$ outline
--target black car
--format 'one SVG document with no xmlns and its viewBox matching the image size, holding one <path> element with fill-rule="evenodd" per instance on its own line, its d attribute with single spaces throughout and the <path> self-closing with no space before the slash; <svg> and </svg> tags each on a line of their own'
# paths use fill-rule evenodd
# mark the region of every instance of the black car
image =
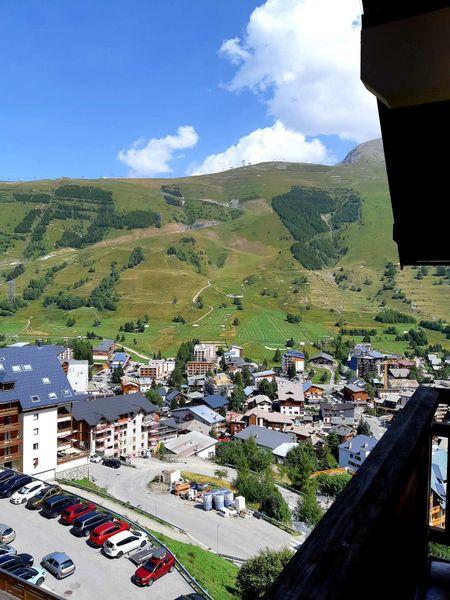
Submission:
<svg viewBox="0 0 450 600">
<path fill-rule="evenodd" d="M 49 519 L 58 517 L 62 513 L 64 509 L 73 504 L 79 502 L 79 498 L 68 495 L 58 495 L 50 498 L 44 501 L 41 512 L 40 514 L 45 517 Z"/>
<path fill-rule="evenodd" d="M 104 459 L 102 463 L 103 465 L 111 468 L 118 469 L 121 465 L 121 463 L 119 459 L 111 458 L 106 458 L 108 459 Z"/>
<path fill-rule="evenodd" d="M 7 555 L 0 557 L 0 569 L 10 572 L 21 567 L 32 567 L 34 560 L 32 556 L 25 553 L 15 555 Z"/>
<path fill-rule="evenodd" d="M 0 473 L 0 482 L 4 482 L 9 479 L 16 475 L 17 474 L 13 471 L 9 469 L 6 469 L 1 472 Z"/>
<path fill-rule="evenodd" d="M 87 513 L 75 519 L 71 531 L 72 534 L 78 537 L 89 536 L 92 530 L 99 526 L 112 520 L 112 515 L 104 512 L 99 512 L 94 510 Z"/>
<path fill-rule="evenodd" d="M 0 483 L 0 498 L 4 498 L 9 497 L 15 492 L 25 485 L 32 482 L 32 478 L 27 475 L 17 475 L 10 478 L 5 481 Z"/>
</svg>

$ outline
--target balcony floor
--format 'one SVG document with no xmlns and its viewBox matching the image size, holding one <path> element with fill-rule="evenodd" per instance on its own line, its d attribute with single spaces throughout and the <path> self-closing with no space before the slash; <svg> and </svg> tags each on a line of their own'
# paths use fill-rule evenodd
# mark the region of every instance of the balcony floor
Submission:
<svg viewBox="0 0 450 600">
<path fill-rule="evenodd" d="M 425 600 L 444 600 L 450 598 L 450 562 L 435 559 L 431 561 L 428 586 L 425 594 Z"/>
</svg>

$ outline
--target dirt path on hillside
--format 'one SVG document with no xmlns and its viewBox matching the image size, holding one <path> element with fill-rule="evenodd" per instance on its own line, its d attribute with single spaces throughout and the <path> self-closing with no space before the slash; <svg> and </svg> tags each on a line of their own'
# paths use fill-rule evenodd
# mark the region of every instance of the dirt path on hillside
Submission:
<svg viewBox="0 0 450 600">
<path fill-rule="evenodd" d="M 143 229 L 136 229 L 131 231 L 130 233 L 124 234 L 114 238 L 103 240 L 91 245 L 90 248 L 97 248 L 114 246 L 117 244 L 131 242 L 139 239 L 148 238 L 161 236 L 169 234 L 180 233 L 188 231 L 189 227 L 181 223 L 169 223 L 160 228 L 156 228 L 153 226 Z"/>
</svg>

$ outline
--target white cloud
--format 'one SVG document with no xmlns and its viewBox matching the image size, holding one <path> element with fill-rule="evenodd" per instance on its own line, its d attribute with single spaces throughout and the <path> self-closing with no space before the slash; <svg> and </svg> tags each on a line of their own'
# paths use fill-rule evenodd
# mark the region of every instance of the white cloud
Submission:
<svg viewBox="0 0 450 600">
<path fill-rule="evenodd" d="M 240 67 L 227 87 L 234 92 L 249 88 L 266 103 L 270 114 L 291 129 L 300 131 L 309 136 L 332 134 L 359 142 L 377 137 L 379 129 L 375 98 L 364 88 L 360 80 L 360 0 L 267 0 L 264 4 L 254 10 L 250 17 L 243 40 L 235 38 L 224 41 L 219 53 Z"/>
<path fill-rule="evenodd" d="M 282 161 L 322 163 L 331 162 L 332 160 L 323 144 L 317 138 L 306 142 L 305 135 L 287 128 L 278 120 L 273 126 L 264 128 L 258 129 L 243 137 L 236 144 L 231 146 L 223 152 L 208 156 L 201 165 L 191 165 L 190 173 L 194 175 L 223 171 L 230 168 L 242 166 L 242 162 L 254 164 L 269 161 Z"/>
<path fill-rule="evenodd" d="M 197 144 L 199 137 L 193 126 L 182 126 L 177 129 L 176 135 L 168 135 L 162 138 L 152 138 L 146 142 L 142 138 L 133 143 L 132 147 L 126 150 L 121 150 L 118 154 L 118 159 L 130 168 L 130 175 L 136 177 L 150 177 L 160 174 L 167 174 L 172 172 L 170 164 L 176 150 L 192 148 Z"/>
</svg>

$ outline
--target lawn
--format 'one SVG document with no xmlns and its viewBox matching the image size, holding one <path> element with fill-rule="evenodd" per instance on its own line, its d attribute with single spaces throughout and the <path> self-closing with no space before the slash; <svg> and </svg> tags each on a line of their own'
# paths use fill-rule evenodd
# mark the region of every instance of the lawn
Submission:
<svg viewBox="0 0 450 600">
<path fill-rule="evenodd" d="M 236 585 L 236 578 L 239 570 L 235 565 L 211 552 L 194 545 L 181 542 L 159 533 L 152 531 L 152 534 L 167 546 L 195 579 L 202 585 L 215 600 L 227 600 L 238 597 Z"/>
</svg>

